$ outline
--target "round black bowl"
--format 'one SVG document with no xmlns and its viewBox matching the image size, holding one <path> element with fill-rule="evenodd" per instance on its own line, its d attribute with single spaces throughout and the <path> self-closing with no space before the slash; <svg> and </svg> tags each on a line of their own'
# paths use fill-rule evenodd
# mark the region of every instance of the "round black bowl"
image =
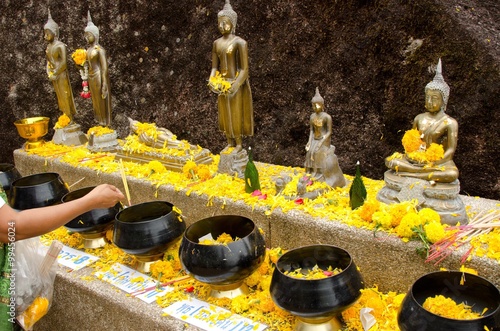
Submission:
<svg viewBox="0 0 500 331">
<path fill-rule="evenodd" d="M 0 184 L 1 184 L 4 191 L 5 191 L 8 197 L 11 186 L 12 182 L 16 180 L 17 179 L 22 178 L 20 174 L 13 164 L 5 163 L 0 163 Z"/>
<path fill-rule="evenodd" d="M 9 203 L 11 207 L 18 210 L 22 210 L 48 206 L 60 203 L 63 196 L 70 191 L 58 173 L 48 172 L 22 177 L 12 182 L 9 198 Z"/>
<path fill-rule="evenodd" d="M 153 201 L 130 206 L 117 213 L 115 218 L 113 240 L 115 245 L 127 253 L 135 256 L 139 259 L 147 259 L 158 255 L 162 255 L 171 243 L 176 239 L 180 237 L 185 230 L 186 226 L 180 215 L 172 209 L 174 207 L 171 203 L 164 201 Z"/>
<path fill-rule="evenodd" d="M 229 215 L 222 215 L 203 219 L 189 226 L 182 239 L 179 254 L 183 269 L 194 278 L 201 282 L 212 285 L 219 286 L 231 285 L 242 281 L 256 270 L 264 260 L 266 248 L 264 239 L 258 228 L 253 221 L 243 216 Z M 222 233 L 229 234 L 235 241 L 225 244 L 207 245 L 199 243 L 199 239 L 209 234 L 216 240 Z"/>
<path fill-rule="evenodd" d="M 490 331 L 495 330 L 500 330 L 500 291 L 494 285 L 484 278 L 470 274 L 465 274 L 465 281 L 463 285 L 460 285 L 461 278 L 463 273 L 459 271 L 440 271 L 427 274 L 418 279 L 413 285 L 405 297 L 400 307 L 398 314 L 398 323 L 400 330 L 404 331 L 417 330 L 421 331 L 442 330 L 467 331 L 484 331 L 486 326 Z M 489 308 L 481 318 L 471 320 L 462 320 L 446 318 L 432 313 L 423 308 L 423 304 L 427 298 L 436 296 L 441 295 L 452 299 L 458 304 L 463 302 L 472 307 L 473 311 L 481 313 L 484 308 Z"/>
<path fill-rule="evenodd" d="M 100 234 L 112 226 L 114 220 L 116 215 L 122 208 L 121 202 L 116 204 L 116 205 L 110 208 L 104 208 L 94 209 L 80 215 L 69 222 L 65 226 L 70 232 L 78 232 L 84 235 Z M 70 192 L 63 196 L 62 201 L 64 203 L 78 199 L 84 196 L 94 189 L 95 186 L 91 187 L 86 187 Z"/>
<path fill-rule="evenodd" d="M 271 296 L 276 305 L 296 316 L 309 319 L 328 317 L 333 317 L 355 303 L 361 295 L 361 289 L 364 288 L 364 283 L 361 275 L 348 252 L 338 247 L 327 245 L 310 245 L 290 250 L 280 257 L 272 276 L 270 288 Z M 339 274 L 320 279 L 300 279 L 285 275 L 285 271 L 291 272 L 300 268 L 305 271 L 310 270 L 316 265 L 325 271 L 329 267 L 343 269 Z"/>
</svg>

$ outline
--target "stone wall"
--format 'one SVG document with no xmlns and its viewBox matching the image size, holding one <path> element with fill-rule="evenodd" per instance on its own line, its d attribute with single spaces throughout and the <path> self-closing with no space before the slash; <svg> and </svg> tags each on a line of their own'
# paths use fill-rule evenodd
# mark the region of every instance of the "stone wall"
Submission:
<svg viewBox="0 0 500 331">
<path fill-rule="evenodd" d="M 460 125 L 459 144 L 455 160 L 461 172 L 462 193 L 496 199 L 500 197 L 500 177 L 496 165 L 500 143 L 499 130 L 500 78 L 499 3 L 495 0 L 424 0 L 414 1 L 402 0 L 290 1 L 232 0 L 233 7 L 239 15 L 237 31 L 249 44 L 251 82 L 254 98 L 256 133 L 244 143 L 253 146 L 255 160 L 267 163 L 298 166 L 303 164 L 307 139 L 311 98 L 317 85 L 325 100 L 326 110 L 332 115 L 334 132 L 333 139 L 341 168 L 348 174 L 353 174 L 356 161 L 361 160 L 363 175 L 380 180 L 385 169 L 383 159 L 396 150 L 401 150 L 400 140 L 404 131 L 410 128 L 412 119 L 424 109 L 424 87 L 434 76 L 427 70 L 442 57 L 444 76 L 451 88 L 448 112 Z M 101 32 L 101 45 L 106 49 L 109 59 L 114 114 L 113 125 L 124 138 L 128 133 L 127 116 L 168 128 L 180 137 L 219 153 L 225 143 L 223 135 L 218 132 L 216 98 L 206 86 L 210 70 L 212 41 L 218 37 L 216 13 L 222 8 L 224 1 L 123 0 L 118 2 L 97 0 L 81 2 L 62 0 L 50 7 L 53 18 L 60 26 L 60 39 L 68 45 L 69 52 L 86 46 L 83 36 L 88 8 Z M 17 119 L 41 115 L 50 116 L 52 127 L 60 114 L 54 92 L 45 72 L 45 44 L 42 30 L 47 18 L 47 2 L 5 0 L 1 4 L 0 64 L 1 162 L 12 162 L 12 151 L 23 144 L 12 123 Z M 90 100 L 80 98 L 81 83 L 77 70 L 70 65 L 70 73 L 78 111 L 76 119 L 85 130 L 96 124 Z M 421 47 L 410 47 L 412 38 L 422 40 Z"/>
</svg>

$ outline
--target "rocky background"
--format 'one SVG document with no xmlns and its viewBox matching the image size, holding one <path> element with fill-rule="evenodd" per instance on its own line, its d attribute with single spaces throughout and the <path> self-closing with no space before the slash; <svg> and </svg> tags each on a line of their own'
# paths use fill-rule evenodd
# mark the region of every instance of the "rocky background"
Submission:
<svg viewBox="0 0 500 331">
<path fill-rule="evenodd" d="M 255 137 L 245 139 L 245 146 L 253 146 L 255 161 L 302 167 L 309 130 L 310 102 L 317 85 L 325 100 L 326 110 L 333 116 L 333 140 L 343 173 L 354 174 L 356 160 L 361 162 L 363 175 L 376 179 L 383 179 L 385 157 L 401 149 L 401 138 L 417 114 L 424 111 L 424 87 L 434 76 L 429 70 L 442 58 L 444 78 L 452 89 L 447 112 L 458 121 L 460 127 L 458 148 L 454 159 L 460 171 L 462 194 L 500 199 L 500 176 L 496 164 L 499 158 L 500 52 L 500 5 L 498 0 L 346 0 L 292 1 L 232 0 L 232 6 L 239 16 L 236 34 L 248 41 L 249 48 L 251 83 L 255 110 Z M 69 54 L 78 48 L 86 48 L 83 32 L 86 25 L 88 8 L 101 34 L 100 43 L 108 53 L 113 107 L 113 126 L 123 138 L 129 133 L 126 116 L 168 128 L 181 138 L 219 153 L 226 141 L 222 133 L 218 131 L 216 97 L 206 86 L 210 70 L 212 41 L 219 37 L 216 14 L 223 7 L 224 1 L 123 0 L 49 1 L 4 0 L 0 6 L 0 81 L 1 139 L 0 162 L 13 162 L 12 151 L 24 144 L 13 124 L 15 120 L 33 116 L 49 116 L 53 127 L 60 115 L 55 94 L 45 72 L 45 47 L 43 27 L 47 20 L 47 3 L 60 29 L 60 40 L 67 44 Z M 77 69 L 69 63 L 78 113 L 76 120 L 85 131 L 96 124 L 90 99 L 80 98 L 81 82 Z M 52 129 L 46 138 L 52 138 Z"/>
</svg>

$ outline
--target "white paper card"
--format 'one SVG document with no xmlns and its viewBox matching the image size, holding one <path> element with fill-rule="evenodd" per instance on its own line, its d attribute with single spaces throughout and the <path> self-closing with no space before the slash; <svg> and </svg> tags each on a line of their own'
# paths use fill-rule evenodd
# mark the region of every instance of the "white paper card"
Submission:
<svg viewBox="0 0 500 331">
<path fill-rule="evenodd" d="M 260 331 L 265 330 L 267 326 L 235 314 L 231 315 L 228 310 L 215 306 L 193 298 L 177 302 L 166 308 L 162 311 L 174 317 L 205 330 L 226 331 Z M 227 315 L 228 317 L 224 319 L 210 318 L 214 315 Z"/>
<path fill-rule="evenodd" d="M 73 270 L 78 270 L 91 264 L 100 259 L 97 257 L 87 253 L 65 246 L 64 245 L 57 258 L 58 263 L 69 268 Z"/>
<path fill-rule="evenodd" d="M 111 269 L 105 272 L 100 271 L 96 272 L 96 276 L 129 294 L 138 291 L 150 288 L 155 287 L 157 283 L 154 279 L 135 270 L 118 263 L 115 263 L 111 268 Z M 154 302 L 158 296 L 161 296 L 173 289 L 170 287 L 165 287 L 161 289 L 154 289 L 139 295 L 136 297 L 148 303 Z"/>
</svg>

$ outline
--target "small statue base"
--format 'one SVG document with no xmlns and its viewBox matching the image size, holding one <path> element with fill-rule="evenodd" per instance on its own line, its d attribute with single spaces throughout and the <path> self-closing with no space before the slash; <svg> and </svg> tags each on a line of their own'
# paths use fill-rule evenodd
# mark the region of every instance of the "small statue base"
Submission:
<svg viewBox="0 0 500 331">
<path fill-rule="evenodd" d="M 468 224 L 468 217 L 465 210 L 465 206 L 459 195 L 460 185 L 458 179 L 451 183 L 432 183 L 428 181 L 420 179 L 400 176 L 393 170 L 387 170 L 384 175 L 385 186 L 377 193 L 377 200 L 389 204 L 418 199 L 418 208 L 430 208 L 436 211 L 441 217 L 441 223 L 455 226 L 458 221 L 462 225 Z"/>
<path fill-rule="evenodd" d="M 106 152 L 118 150 L 117 149 L 119 145 L 118 143 L 116 130 L 111 133 L 109 133 L 98 136 L 91 134 L 88 141 L 87 147 L 90 151 L 95 152 Z"/>
<path fill-rule="evenodd" d="M 63 128 L 56 128 L 53 136 L 52 141 L 55 144 L 70 146 L 77 146 L 84 145 L 88 141 L 87 137 L 81 130 L 81 126 L 78 124 L 71 124 Z"/>
<path fill-rule="evenodd" d="M 248 155 L 246 150 L 243 149 L 236 153 L 230 152 L 226 152 L 224 149 L 220 154 L 220 161 L 218 167 L 218 173 L 224 173 L 228 174 L 232 176 L 237 172 L 238 177 L 243 179 L 246 166 L 249 160 Z"/>
</svg>

